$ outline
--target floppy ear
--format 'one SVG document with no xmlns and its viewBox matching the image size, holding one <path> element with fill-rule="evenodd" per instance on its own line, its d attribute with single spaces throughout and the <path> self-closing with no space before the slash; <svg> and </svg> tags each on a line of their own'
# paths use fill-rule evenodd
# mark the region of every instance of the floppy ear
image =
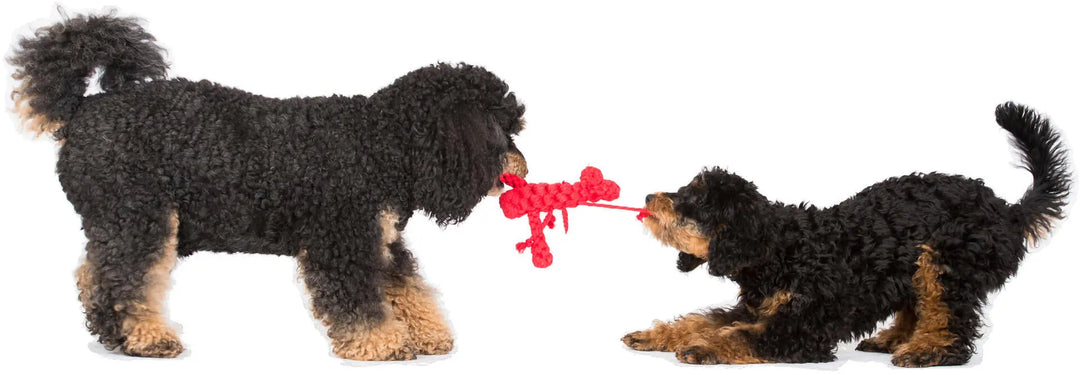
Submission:
<svg viewBox="0 0 1080 375">
<path fill-rule="evenodd" d="M 708 258 L 710 275 L 725 276 L 766 256 L 774 241 L 775 233 L 768 211 L 769 201 L 757 192 L 756 186 L 734 175 L 725 175 L 723 183 L 712 185 L 717 187 L 707 197 L 710 214 L 706 224 L 714 228 L 710 237 Z"/>
<path fill-rule="evenodd" d="M 502 170 L 502 159 L 508 148 L 506 136 L 491 114 L 486 113 L 475 105 L 463 104 L 434 115 L 432 123 L 419 122 L 414 124 L 414 142 L 410 156 L 414 181 L 413 194 L 417 207 L 424 211 L 440 225 L 452 224 L 464 220 L 475 206 L 493 186 Z M 426 129 L 415 129 L 417 127 L 429 127 Z"/>
<path fill-rule="evenodd" d="M 368 126 L 389 134 L 387 143 L 388 155 L 401 161 L 405 180 L 411 181 L 411 190 L 401 192 L 416 209 L 420 209 L 442 226 L 462 221 L 495 184 L 502 169 L 503 159 L 509 147 L 509 135 L 521 130 L 520 119 L 524 109 L 500 79 L 483 68 L 464 64 L 453 65 L 440 63 L 415 70 L 399 78 L 395 82 L 373 94 L 367 102 L 365 110 Z"/>
</svg>

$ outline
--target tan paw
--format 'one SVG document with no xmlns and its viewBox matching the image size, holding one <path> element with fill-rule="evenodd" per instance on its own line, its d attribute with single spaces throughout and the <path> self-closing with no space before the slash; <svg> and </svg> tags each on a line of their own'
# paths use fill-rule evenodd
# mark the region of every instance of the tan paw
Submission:
<svg viewBox="0 0 1080 375">
<path fill-rule="evenodd" d="M 132 356 L 156 358 L 174 358 L 183 352 L 184 348 L 174 330 L 166 325 L 155 322 L 138 322 L 129 327 L 129 332 L 125 337 L 125 341 L 122 346 L 121 351 L 125 354 Z"/>
<path fill-rule="evenodd" d="M 703 346 L 697 345 L 680 347 L 676 351 L 676 358 L 681 362 L 690 364 L 713 365 L 723 363 L 713 349 Z"/>
<path fill-rule="evenodd" d="M 627 346 L 635 350 L 642 351 L 670 351 L 670 350 L 652 339 L 648 331 L 636 331 L 626 335 L 622 338 L 622 342 Z"/>
</svg>

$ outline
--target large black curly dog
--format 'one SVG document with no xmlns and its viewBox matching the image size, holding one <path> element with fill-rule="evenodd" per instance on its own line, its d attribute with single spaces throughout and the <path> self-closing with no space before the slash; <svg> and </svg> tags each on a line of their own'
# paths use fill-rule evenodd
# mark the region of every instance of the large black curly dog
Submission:
<svg viewBox="0 0 1080 375">
<path fill-rule="evenodd" d="M 415 210 L 421 210 L 444 226 L 463 220 L 484 196 L 499 191 L 498 176 L 504 172 L 525 175 L 526 163 L 511 138 L 522 129 L 524 108 L 501 80 L 479 66 L 435 64 L 409 73 L 371 96 L 272 99 L 203 81 L 165 78 L 167 66 L 153 38 L 132 19 L 106 15 L 76 16 L 21 40 L 11 60 L 21 84 L 12 95 L 25 125 L 39 133 L 51 133 L 61 144 L 57 167 L 59 181 L 81 219 L 88 241 L 85 263 L 77 270 L 77 282 L 89 329 L 107 347 L 135 356 L 174 357 L 184 350 L 163 314 L 163 298 L 175 260 L 201 250 L 296 256 L 317 317 L 327 326 L 334 352 L 344 358 L 362 360 L 395 360 L 450 351 L 452 336 L 399 233 Z M 88 78 L 99 69 L 101 94 L 86 96 Z"/>
<path fill-rule="evenodd" d="M 674 351 L 679 361 L 698 364 L 832 361 L 838 342 L 849 341 L 872 332 L 878 323 L 895 313 L 894 326 L 860 343 L 857 350 L 892 353 L 894 365 L 909 367 L 966 364 L 975 349 L 974 339 L 979 338 L 980 310 L 989 293 L 999 288 L 1014 274 L 1026 251 L 1025 240 L 1033 241 L 1049 232 L 1052 219 L 1061 219 L 1070 184 L 1066 151 L 1048 121 L 1023 106 L 1007 103 L 997 107 L 997 123 L 1011 134 L 1013 142 L 1022 154 L 1025 168 L 1033 174 L 1034 183 L 1018 203 L 1008 204 L 979 180 L 935 173 L 904 176 L 878 183 L 833 207 L 820 209 L 807 204 L 789 205 L 769 201 L 747 180 L 721 169 L 706 170 L 676 192 L 651 194 L 645 199 L 652 214 L 644 223 L 661 242 L 680 250 L 678 268 L 686 273 L 707 261 L 710 274 L 731 278 L 742 290 L 735 306 L 687 316 L 624 336 L 623 341 L 633 349 Z"/>
</svg>

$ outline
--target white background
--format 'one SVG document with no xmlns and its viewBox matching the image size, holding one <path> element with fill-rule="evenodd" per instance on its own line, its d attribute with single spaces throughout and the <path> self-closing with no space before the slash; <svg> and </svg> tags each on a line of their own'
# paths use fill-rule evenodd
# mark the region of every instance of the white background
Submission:
<svg viewBox="0 0 1080 375">
<path fill-rule="evenodd" d="M 69 13 L 116 5 L 123 15 L 137 15 L 168 50 L 172 76 L 211 80 L 267 96 L 370 94 L 406 72 L 439 61 L 481 64 L 505 79 L 527 106 L 528 127 L 518 138 L 535 182 L 575 181 L 584 165 L 595 165 L 623 187 L 622 205 L 641 205 L 646 193 L 680 187 L 704 166 L 725 166 L 752 180 L 773 200 L 831 205 L 884 178 L 919 171 L 939 171 L 981 178 L 1006 200 L 1016 201 L 1030 182 L 993 118 L 994 105 L 1009 99 L 1025 103 L 1049 115 L 1068 139 L 1080 139 L 1079 13 L 1072 5 L 1036 2 L 902 3 L 879 5 L 848 3 L 663 4 L 544 2 L 540 5 L 411 3 L 351 4 L 197 1 L 150 3 L 117 1 L 64 1 Z M 178 263 L 168 303 L 188 351 L 176 360 L 134 359 L 105 352 L 85 330 L 73 278 L 85 239 L 55 176 L 55 145 L 16 131 L 12 115 L 0 127 L 0 241 L 0 365 L 8 374 L 62 370 L 90 373 L 185 374 L 232 371 L 305 373 L 460 373 L 465 371 L 539 373 L 584 369 L 614 373 L 788 372 L 825 369 L 848 373 L 893 371 L 887 355 L 853 352 L 853 343 L 840 345 L 837 362 L 825 364 L 698 367 L 679 364 L 672 355 L 628 351 L 619 340 L 627 332 L 648 327 L 652 321 L 735 301 L 737 286 L 699 270 L 688 275 L 676 272 L 674 251 L 652 239 L 630 213 L 589 208 L 571 210 L 571 232 L 547 231 L 556 260 L 549 269 L 533 269 L 529 256 L 516 254 L 513 244 L 529 236 L 526 221 L 504 219 L 494 199 L 486 199 L 465 224 L 443 230 L 418 215 L 404 232 L 430 283 L 436 286 L 457 338 L 452 354 L 404 363 L 360 363 L 337 360 L 305 307 L 292 258 L 200 253 Z M 1062 368 L 1074 360 L 1078 239 L 1068 219 L 1025 262 L 987 310 L 990 326 L 971 365 L 941 371 L 1023 371 Z M 0 12 L 0 29 L 14 37 L 59 19 L 50 2 L 13 1 Z"/>
</svg>

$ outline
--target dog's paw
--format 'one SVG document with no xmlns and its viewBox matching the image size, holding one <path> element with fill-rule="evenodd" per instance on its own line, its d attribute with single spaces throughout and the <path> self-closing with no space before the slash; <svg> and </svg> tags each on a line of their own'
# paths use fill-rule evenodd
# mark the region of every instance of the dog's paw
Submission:
<svg viewBox="0 0 1080 375">
<path fill-rule="evenodd" d="M 175 358 L 185 350 L 174 329 L 158 321 L 149 319 L 147 320 L 134 320 L 127 329 L 121 349 L 124 354 L 132 356 L 156 358 Z"/>
<path fill-rule="evenodd" d="M 167 336 L 154 341 L 144 342 L 140 342 L 126 341 L 122 348 L 122 353 L 132 356 L 155 358 L 173 358 L 178 356 L 184 351 L 184 347 L 175 336 Z"/>
<path fill-rule="evenodd" d="M 693 345 L 691 346 L 684 346 L 676 350 L 676 358 L 681 362 L 691 364 L 708 365 L 712 365 L 724 363 L 720 359 L 717 354 L 713 349 L 699 345 Z"/>
<path fill-rule="evenodd" d="M 406 346 L 395 348 L 381 348 L 377 350 L 357 351 L 359 350 L 335 350 L 335 354 L 343 359 L 359 361 L 403 361 L 416 359 L 416 353 L 414 349 Z"/>
<path fill-rule="evenodd" d="M 892 359 L 893 365 L 901 367 L 914 368 L 929 367 L 939 365 L 941 361 L 942 356 L 940 353 L 928 352 L 905 352 L 896 354 Z"/>
<path fill-rule="evenodd" d="M 867 339 L 860 342 L 854 350 L 866 352 L 885 353 L 891 353 L 892 351 L 890 347 L 877 341 L 873 339 Z"/>
<path fill-rule="evenodd" d="M 622 338 L 622 342 L 627 346 L 635 350 L 642 351 L 665 351 L 665 348 L 655 343 L 649 336 L 648 332 L 644 331 L 636 331 L 626 335 Z"/>
<path fill-rule="evenodd" d="M 416 354 L 423 355 L 445 355 L 452 351 L 454 344 L 453 339 L 447 339 L 434 342 L 416 343 L 412 345 Z"/>
<path fill-rule="evenodd" d="M 413 348 L 407 347 L 402 347 L 389 353 L 386 358 L 381 360 L 388 361 L 397 361 L 412 360 L 416 359 L 416 353 Z"/>
</svg>

